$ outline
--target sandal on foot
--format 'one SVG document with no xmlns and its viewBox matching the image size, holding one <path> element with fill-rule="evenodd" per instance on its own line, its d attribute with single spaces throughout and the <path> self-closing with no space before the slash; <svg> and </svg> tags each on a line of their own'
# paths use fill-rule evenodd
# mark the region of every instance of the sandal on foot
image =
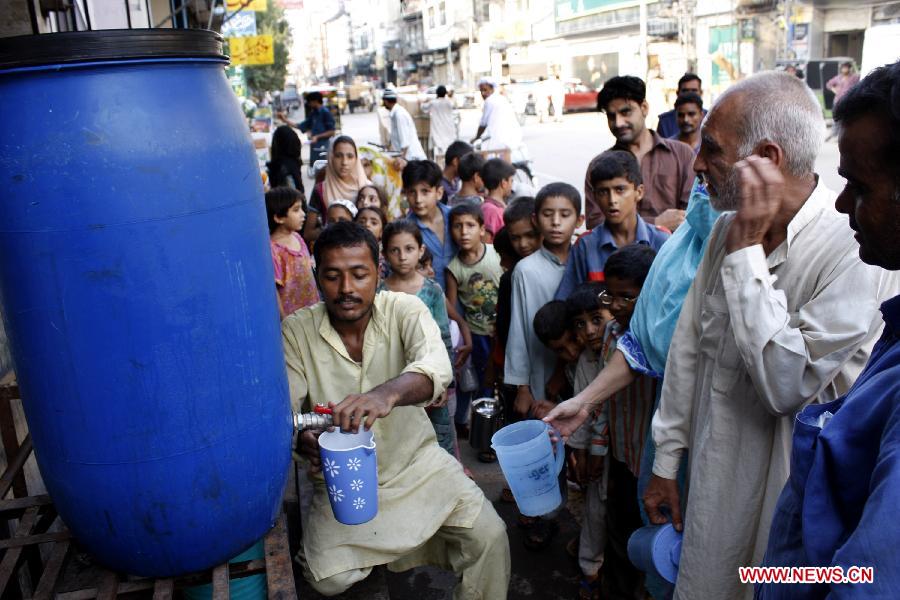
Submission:
<svg viewBox="0 0 900 600">
<path fill-rule="evenodd" d="M 528 550 L 537 551 L 543 550 L 549 546 L 558 531 L 559 526 L 556 520 L 541 519 L 529 529 L 524 540 L 524 545 Z"/>
<path fill-rule="evenodd" d="M 515 504 L 516 502 L 510 488 L 503 488 L 500 497 L 501 502 L 511 504 Z"/>
<path fill-rule="evenodd" d="M 497 461 L 496 454 L 491 450 L 487 450 L 489 451 L 480 452 L 477 457 L 480 462 L 485 463 L 493 463 Z"/>
</svg>

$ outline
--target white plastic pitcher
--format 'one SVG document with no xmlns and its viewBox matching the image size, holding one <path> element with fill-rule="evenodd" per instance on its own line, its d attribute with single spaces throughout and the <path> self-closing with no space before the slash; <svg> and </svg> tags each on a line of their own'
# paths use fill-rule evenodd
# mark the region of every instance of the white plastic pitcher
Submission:
<svg viewBox="0 0 900 600">
<path fill-rule="evenodd" d="M 526 420 L 506 426 L 494 434 L 491 441 L 500 465 L 521 513 L 527 516 L 539 516 L 549 513 L 558 508 L 562 501 L 558 480 L 565 458 L 564 444 L 558 432 L 555 452 L 549 436 L 552 427 L 540 420 Z"/>
</svg>

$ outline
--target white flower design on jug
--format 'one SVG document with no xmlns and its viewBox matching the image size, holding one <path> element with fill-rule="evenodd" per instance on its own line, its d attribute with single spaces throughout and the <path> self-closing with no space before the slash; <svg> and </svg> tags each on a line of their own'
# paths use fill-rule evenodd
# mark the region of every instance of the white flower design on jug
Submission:
<svg viewBox="0 0 900 600">
<path fill-rule="evenodd" d="M 361 459 L 353 457 L 348 460 L 347 465 L 348 470 L 357 471 L 361 468 Z"/>
<path fill-rule="evenodd" d="M 340 467 L 335 460 L 325 458 L 323 463 L 323 467 L 326 472 L 332 477 L 338 476 Z"/>
<path fill-rule="evenodd" d="M 336 485 L 331 485 L 328 491 L 332 498 L 332 502 L 340 502 L 344 499 L 344 494 L 342 490 L 338 489 Z"/>
<path fill-rule="evenodd" d="M 360 510 L 364 508 L 365 506 L 365 499 L 360 497 L 356 497 L 353 502 L 353 505 L 355 509 Z"/>
<path fill-rule="evenodd" d="M 350 486 L 353 491 L 360 491 L 363 487 L 363 480 L 359 479 L 356 479 L 351 482 Z"/>
</svg>

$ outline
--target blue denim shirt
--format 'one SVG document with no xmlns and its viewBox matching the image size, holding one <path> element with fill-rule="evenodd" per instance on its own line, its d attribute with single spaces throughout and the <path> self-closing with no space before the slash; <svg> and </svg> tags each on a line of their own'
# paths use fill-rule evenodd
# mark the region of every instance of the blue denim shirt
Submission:
<svg viewBox="0 0 900 600">
<path fill-rule="evenodd" d="M 579 284 L 589 281 L 604 281 L 604 265 L 609 256 L 618 249 L 611 232 L 605 224 L 600 224 L 589 233 L 581 237 L 574 245 L 567 260 L 565 273 L 555 295 L 555 299 L 565 300 Z M 646 223 L 638 214 L 636 228 L 635 243 L 648 245 L 657 251 L 670 236 L 668 232 Z"/>
<path fill-rule="evenodd" d="M 842 566 L 846 577 L 850 566 L 874 567 L 874 583 L 838 584 L 761 584 L 756 586 L 756 598 L 801 600 L 825 598 L 896 598 L 900 589 L 900 553 L 897 549 L 898 529 L 897 509 L 900 504 L 900 295 L 882 304 L 885 329 L 865 369 L 846 396 L 830 403 L 810 405 L 797 416 L 794 429 L 790 476 L 775 508 L 764 566 Z M 827 411 L 834 415 L 820 427 L 819 419 Z"/>
<path fill-rule="evenodd" d="M 450 233 L 449 214 L 452 208 L 439 202 L 436 207 L 442 212 L 444 223 L 444 241 L 442 245 L 435 233 L 426 225 L 420 221 L 414 213 L 410 212 L 408 216 L 419 228 L 422 234 L 424 243 L 433 256 L 433 267 L 435 274 L 435 279 L 446 293 L 445 274 L 446 268 L 457 253 L 457 248 Z"/>
<path fill-rule="evenodd" d="M 307 118 L 299 124 L 298 128 L 304 133 L 310 132 L 314 135 L 318 135 L 325 132 L 335 130 L 335 121 L 331 113 L 326 107 L 323 106 L 318 109 L 311 112 Z M 318 151 L 322 149 L 327 150 L 329 142 L 326 138 L 312 144 L 312 149 Z"/>
</svg>

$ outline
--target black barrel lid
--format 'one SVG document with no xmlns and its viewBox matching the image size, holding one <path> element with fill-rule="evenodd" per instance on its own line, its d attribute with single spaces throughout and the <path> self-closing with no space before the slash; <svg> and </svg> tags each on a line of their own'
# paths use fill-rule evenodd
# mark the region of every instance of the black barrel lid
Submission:
<svg viewBox="0 0 900 600">
<path fill-rule="evenodd" d="M 123 29 L 56 33 L 0 38 L 0 69 L 42 66 L 46 65 L 161 58 L 208 58 L 228 60 L 223 53 L 222 36 L 212 30 L 194 29 L 166 29 Z"/>
</svg>

